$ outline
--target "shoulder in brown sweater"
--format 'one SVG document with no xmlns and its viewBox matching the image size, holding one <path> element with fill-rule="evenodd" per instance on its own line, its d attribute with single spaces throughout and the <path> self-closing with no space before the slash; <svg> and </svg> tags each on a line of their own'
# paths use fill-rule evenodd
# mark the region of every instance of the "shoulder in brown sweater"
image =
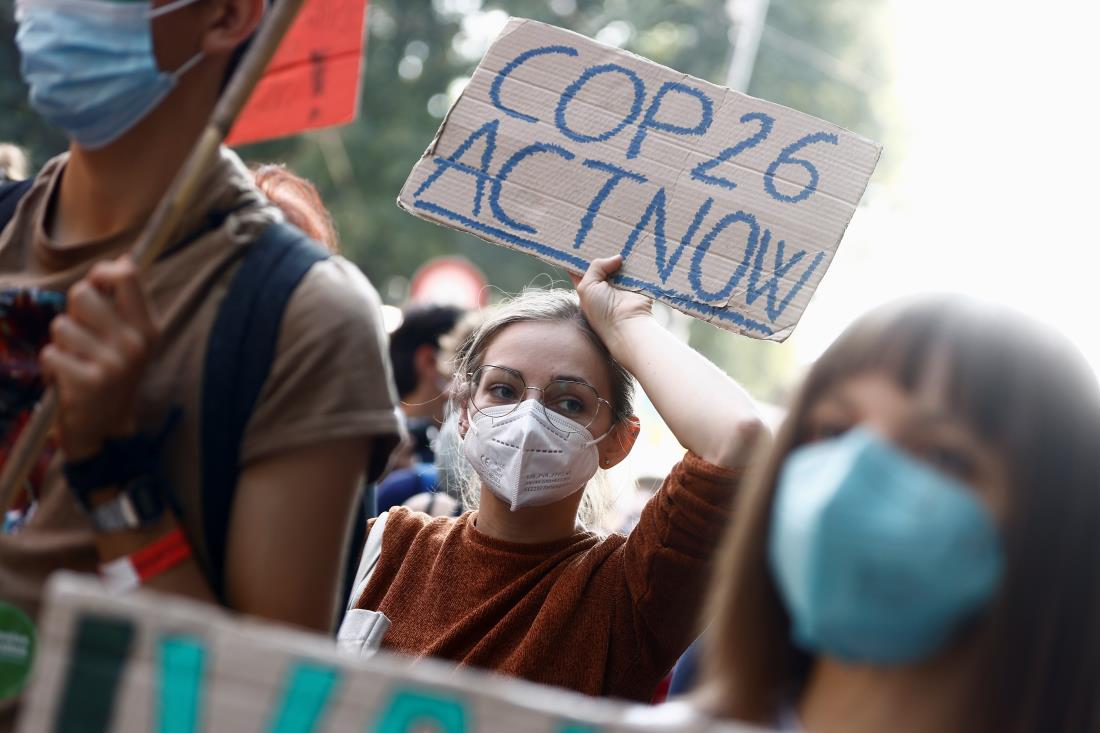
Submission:
<svg viewBox="0 0 1100 733">
<path fill-rule="evenodd" d="M 728 521 L 731 503 L 742 473 L 716 467 L 689 452 L 647 506 L 630 536 L 614 535 L 603 538 L 589 532 L 546 544 L 519 544 L 493 539 L 475 529 L 476 511 L 455 519 L 434 518 L 402 508 L 389 512 L 379 561 L 356 606 L 382 612 L 393 622 L 382 646 L 390 651 L 443 658 L 589 694 L 649 701 L 657 684 L 694 638 L 713 554 Z"/>
</svg>

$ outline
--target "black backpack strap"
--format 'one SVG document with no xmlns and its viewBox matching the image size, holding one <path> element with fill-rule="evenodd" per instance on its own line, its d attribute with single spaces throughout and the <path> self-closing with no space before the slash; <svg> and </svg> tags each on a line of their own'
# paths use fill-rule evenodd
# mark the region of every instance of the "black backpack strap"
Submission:
<svg viewBox="0 0 1100 733">
<path fill-rule="evenodd" d="M 33 178 L 15 182 L 0 182 L 0 232 L 4 229 L 13 217 L 20 201 L 33 185 Z"/>
<path fill-rule="evenodd" d="M 203 524 L 209 557 L 212 586 L 218 597 L 224 600 L 224 569 L 229 521 L 240 470 L 239 459 L 245 429 L 273 363 L 282 316 L 294 291 L 307 272 L 315 263 L 328 257 L 328 253 L 299 230 L 286 223 L 276 223 L 269 226 L 249 250 L 233 279 L 218 313 L 208 341 L 204 365 L 201 420 Z"/>
</svg>

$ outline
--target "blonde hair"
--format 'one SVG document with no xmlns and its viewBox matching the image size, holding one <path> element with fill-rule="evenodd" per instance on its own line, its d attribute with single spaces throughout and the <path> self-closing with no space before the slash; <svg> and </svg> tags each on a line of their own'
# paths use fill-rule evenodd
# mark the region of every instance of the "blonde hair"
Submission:
<svg viewBox="0 0 1100 733">
<path fill-rule="evenodd" d="M 576 292 L 562 289 L 527 289 L 511 300 L 499 305 L 457 349 L 454 358 L 454 377 L 457 388 L 452 393 L 451 410 L 458 411 L 464 409 L 467 398 L 468 378 L 481 364 L 488 346 L 497 335 L 510 325 L 526 322 L 565 322 L 573 324 L 593 345 L 606 363 L 612 387 L 610 399 L 613 426 L 625 421 L 633 415 L 634 380 L 631 374 L 615 360 L 583 315 Z M 599 531 L 615 502 L 614 491 L 603 470 L 599 470 L 586 487 L 578 512 L 578 520 L 588 531 Z M 461 440 L 455 430 L 447 443 L 438 447 L 454 464 L 464 467 L 460 483 L 462 503 L 468 509 L 477 508 L 480 498 L 480 482 L 472 468 L 461 453 Z"/>
</svg>

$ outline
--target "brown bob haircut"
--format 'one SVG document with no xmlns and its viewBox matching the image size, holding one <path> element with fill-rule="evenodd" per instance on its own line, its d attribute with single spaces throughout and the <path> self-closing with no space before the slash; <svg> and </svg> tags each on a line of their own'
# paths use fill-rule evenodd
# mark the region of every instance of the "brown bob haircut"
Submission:
<svg viewBox="0 0 1100 733">
<path fill-rule="evenodd" d="M 812 367 L 758 476 L 738 500 L 737 516 L 721 547 L 706 618 L 710 620 L 702 699 L 715 714 L 766 725 L 774 724 L 782 707 L 793 702 L 807 678 L 813 659 L 790 641 L 790 621 L 769 570 L 767 547 L 772 505 L 779 470 L 786 456 L 805 441 L 808 410 L 833 386 L 854 375 L 873 372 L 888 374 L 906 391 L 914 391 L 931 370 L 931 360 L 947 358 L 947 400 L 972 429 L 997 449 L 1009 469 L 1008 510 L 1001 527 L 1006 563 L 1001 586 L 989 609 L 958 635 L 975 667 L 966 672 L 965 710 L 958 710 L 956 731 L 1100 731 L 1100 390 L 1090 366 L 1066 339 L 1015 311 L 951 295 L 904 301 L 878 309 L 853 324 Z"/>
</svg>

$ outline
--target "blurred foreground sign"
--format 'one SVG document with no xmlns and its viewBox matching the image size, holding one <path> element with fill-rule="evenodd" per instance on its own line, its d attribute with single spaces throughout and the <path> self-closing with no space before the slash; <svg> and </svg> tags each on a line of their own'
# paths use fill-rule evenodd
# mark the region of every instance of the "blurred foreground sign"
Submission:
<svg viewBox="0 0 1100 733">
<path fill-rule="evenodd" d="M 654 723 L 663 716 L 650 707 L 624 705 L 436 662 L 420 662 L 413 666 L 404 658 L 381 656 L 363 660 L 336 652 L 333 640 L 263 623 L 237 619 L 218 609 L 149 592 L 120 597 L 106 596 L 95 579 L 60 574 L 52 581 L 39 635 L 40 651 L 18 728 L 21 733 L 108 733 L 205 732 L 262 733 L 332 733 L 354 731 L 373 733 L 519 733 L 634 733 L 664 731 L 703 733 L 751 733 L 746 728 L 715 723 L 682 711 L 677 722 Z"/>
<path fill-rule="evenodd" d="M 415 215 L 530 254 L 579 274 L 593 258 L 622 254 L 626 261 L 617 285 L 649 294 L 697 318 L 751 336 L 781 341 L 790 334 L 829 264 L 876 165 L 882 147 L 825 121 L 699 80 L 559 28 L 514 18 L 494 43 L 403 188 L 398 204 Z"/>
<path fill-rule="evenodd" d="M 291 135 L 314 129 L 351 123 L 357 115 L 367 0 L 306 0 L 255 91 L 243 110 L 227 139 L 228 145 L 237 145 Z"/>
</svg>

